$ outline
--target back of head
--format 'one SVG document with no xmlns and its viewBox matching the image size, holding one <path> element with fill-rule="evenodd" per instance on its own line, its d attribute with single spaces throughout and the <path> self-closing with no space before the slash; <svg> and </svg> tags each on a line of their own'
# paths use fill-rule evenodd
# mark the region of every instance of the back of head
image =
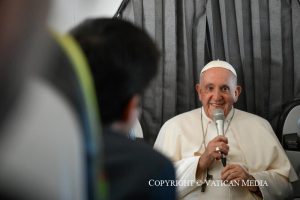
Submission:
<svg viewBox="0 0 300 200">
<path fill-rule="evenodd" d="M 109 125 L 116 121 L 121 120 L 125 108 L 130 100 L 134 95 L 138 95 L 142 93 L 156 73 L 158 66 L 159 53 L 152 39 L 143 31 L 129 22 L 117 19 L 91 19 L 85 21 L 81 24 L 73 29 L 71 33 L 79 43 L 87 57 L 89 63 L 93 74 L 97 92 L 99 106 L 100 108 L 102 121 L 104 125 Z"/>
</svg>

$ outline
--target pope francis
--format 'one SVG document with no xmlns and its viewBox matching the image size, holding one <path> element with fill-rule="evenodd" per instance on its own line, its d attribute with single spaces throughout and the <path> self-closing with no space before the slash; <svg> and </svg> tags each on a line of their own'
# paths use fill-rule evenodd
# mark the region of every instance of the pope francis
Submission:
<svg viewBox="0 0 300 200">
<path fill-rule="evenodd" d="M 173 160 L 176 167 L 177 181 L 190 184 L 178 184 L 179 197 L 182 199 L 241 199 L 248 200 L 259 199 L 280 200 L 289 198 L 292 193 L 292 188 L 290 182 L 297 180 L 297 176 L 270 125 L 266 120 L 258 116 L 234 108 L 233 104 L 237 101 L 242 88 L 237 85 L 237 75 L 235 70 L 228 62 L 217 60 L 209 63 L 201 70 L 199 83 L 195 87 L 203 107 L 176 116 L 165 123 L 161 129 L 154 146 L 159 151 L 160 151 Z M 214 113 L 216 109 L 221 110 L 224 114 L 222 134 L 218 129 L 214 119 Z"/>
</svg>

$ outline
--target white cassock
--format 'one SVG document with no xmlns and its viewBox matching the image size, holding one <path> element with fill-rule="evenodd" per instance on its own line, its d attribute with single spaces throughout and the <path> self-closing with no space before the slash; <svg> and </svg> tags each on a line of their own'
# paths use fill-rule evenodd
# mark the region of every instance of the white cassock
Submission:
<svg viewBox="0 0 300 200">
<path fill-rule="evenodd" d="M 231 117 L 233 117 L 225 136 L 228 138 L 229 152 L 227 158 L 227 164 L 239 164 L 246 169 L 257 180 L 264 199 L 271 200 L 282 200 L 292 194 L 292 188 L 290 182 L 297 180 L 297 176 L 269 123 L 264 119 L 258 116 L 236 109 L 232 109 L 224 121 L 224 130 L 226 130 Z M 203 128 L 206 135 L 202 133 L 201 118 L 201 108 L 199 108 L 177 116 L 167 121 L 161 129 L 155 143 L 154 148 L 166 155 L 175 163 L 178 185 L 179 197 L 182 199 L 235 199 L 242 199 L 247 200 L 260 198 L 243 187 L 234 185 L 230 186 L 225 186 L 220 184 L 220 176 L 223 167 L 220 161 L 215 161 L 209 169 L 209 174 L 213 175 L 213 181 L 207 185 L 205 192 L 201 192 L 201 188 L 200 184 L 187 184 L 183 181 L 191 181 L 195 183 L 198 161 L 205 149 L 203 142 L 203 134 L 205 137 L 205 145 L 217 135 L 217 131 L 215 123 L 202 112 Z M 206 172 L 201 176 L 206 177 Z"/>
</svg>

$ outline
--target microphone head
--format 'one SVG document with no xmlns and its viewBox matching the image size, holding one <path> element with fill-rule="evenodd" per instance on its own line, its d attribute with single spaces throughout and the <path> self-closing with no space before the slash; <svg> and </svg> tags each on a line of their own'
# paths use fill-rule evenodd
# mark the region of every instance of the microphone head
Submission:
<svg viewBox="0 0 300 200">
<path fill-rule="evenodd" d="M 217 120 L 222 120 L 222 122 L 225 118 L 223 109 L 217 108 L 213 110 L 213 118 L 214 122 L 219 121 Z"/>
</svg>

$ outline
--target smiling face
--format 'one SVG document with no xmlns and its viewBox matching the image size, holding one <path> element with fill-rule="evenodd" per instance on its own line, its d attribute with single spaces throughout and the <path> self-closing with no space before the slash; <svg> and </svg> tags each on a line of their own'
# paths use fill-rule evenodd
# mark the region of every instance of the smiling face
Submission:
<svg viewBox="0 0 300 200">
<path fill-rule="evenodd" d="M 199 84 L 196 85 L 196 89 L 200 100 L 203 106 L 205 112 L 208 117 L 212 119 L 213 117 L 213 110 L 217 108 L 224 110 L 225 117 L 227 116 L 231 109 L 233 105 L 238 99 L 238 97 L 241 91 L 241 87 L 236 85 L 236 78 L 234 74 L 230 71 L 226 69 L 218 67 L 209 69 L 201 74 Z"/>
</svg>

